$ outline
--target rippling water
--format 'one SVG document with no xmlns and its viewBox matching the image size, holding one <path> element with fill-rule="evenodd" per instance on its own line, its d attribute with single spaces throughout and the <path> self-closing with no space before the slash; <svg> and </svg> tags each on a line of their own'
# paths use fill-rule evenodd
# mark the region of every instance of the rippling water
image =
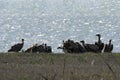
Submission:
<svg viewBox="0 0 120 80">
<path fill-rule="evenodd" d="M 0 16 L 0 39 L 0 46 L 1 52 L 6 52 L 10 47 L 12 45 L 17 42 L 21 41 L 21 37 L 25 39 L 25 43 L 24 48 L 25 49 L 32 45 L 32 44 L 39 43 L 37 44 L 46 43 L 52 46 L 53 48 L 53 52 L 62 52 L 56 49 L 61 43 L 62 45 L 62 40 L 72 39 L 73 40 L 77 41 L 84 40 L 89 43 L 94 43 L 97 39 L 98 38 L 94 35 L 97 33 L 103 34 L 102 35 L 102 41 L 106 43 L 108 43 L 109 38 L 110 39 L 113 39 L 114 48 L 114 52 L 119 52 L 120 44 L 119 45 L 120 37 L 120 32 L 119 34 L 120 28 L 120 17 L 112 16 L 106 16 L 102 17 L 94 16 L 87 16 L 65 17 L 57 16 L 45 15 L 39 16 L 21 15 L 16 15 L 12 14 L 14 15 L 8 15 Z"/>
<path fill-rule="evenodd" d="M 118 12 L 113 12 L 113 13 L 108 11 L 107 13 L 115 14 L 113 15 L 106 15 L 106 11 L 102 16 L 101 14 L 97 15 L 100 12 L 98 11 L 96 14 L 96 15 L 85 15 L 90 12 L 89 11 L 84 13 L 87 13 L 84 15 L 77 15 L 72 12 L 69 16 L 68 13 L 69 11 L 66 12 L 63 10 L 64 14 L 58 14 L 61 10 L 58 12 L 56 9 L 56 15 L 52 14 L 53 13 L 47 14 L 51 11 L 54 11 L 50 9 L 49 10 L 49 11 L 42 13 L 34 12 L 37 14 L 28 14 L 27 11 L 25 12 L 19 7 L 23 13 L 21 13 L 17 12 L 17 9 L 15 9 L 16 11 L 15 13 L 13 6 L 12 9 L 6 8 L 3 9 L 3 11 L 0 11 L 0 52 L 5 52 L 14 44 L 21 41 L 21 38 L 24 38 L 25 40 L 24 50 L 33 44 L 39 43 L 38 44 L 46 43 L 51 46 L 53 47 L 53 52 L 57 53 L 62 51 L 61 50 L 57 50 L 57 47 L 61 45 L 63 40 L 71 39 L 75 41 L 85 40 L 88 43 L 93 43 L 97 40 L 97 36 L 96 38 L 95 34 L 100 33 L 102 36 L 102 40 L 104 43 L 108 43 L 109 39 L 113 39 L 112 43 L 114 44 L 114 48 L 113 52 L 120 52 L 120 32 L 119 34 L 120 28 L 120 16 L 116 15 L 114 15 L 120 11 L 118 4 L 115 4 L 114 2 L 111 3 L 117 6 L 112 9 L 111 8 L 112 6 L 110 2 L 110 4 L 106 7 L 110 6 L 109 9 L 110 7 L 111 11 L 117 11 L 118 9 Z M 104 4 L 105 5 L 109 3 L 109 1 Z M 93 6 L 89 10 L 94 9 Z M 36 9 L 40 9 L 43 7 L 40 7 Z M 94 7 L 97 8 L 99 9 L 99 7 Z M 16 2 L 18 1 L 14 0 L 12 1 L 16 1 Z M 32 4 L 32 5 L 34 4 L 30 3 L 28 4 Z M 55 6 L 59 6 L 58 4 Z M 105 6 L 101 6 L 102 8 Z M 75 4 L 78 2 L 76 1 L 77 2 L 73 4 Z M 64 7 L 61 8 L 63 9 L 64 9 Z M 8 0 L 7 0 L 8 2 L 10 1 Z M 81 0 L 77 0 L 79 1 Z M 7 11 L 8 9 L 8 13 Z"/>
</svg>

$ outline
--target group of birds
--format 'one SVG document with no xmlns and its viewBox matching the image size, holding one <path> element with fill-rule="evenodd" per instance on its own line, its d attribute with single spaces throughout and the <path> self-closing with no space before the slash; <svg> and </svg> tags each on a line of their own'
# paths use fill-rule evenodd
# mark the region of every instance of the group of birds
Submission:
<svg viewBox="0 0 120 80">
<path fill-rule="evenodd" d="M 88 44 L 84 42 L 86 41 L 83 40 L 79 42 L 75 42 L 72 40 L 68 39 L 67 41 L 63 41 L 63 45 L 59 47 L 58 48 L 58 49 L 62 49 L 64 51 L 62 52 L 69 53 L 80 53 L 91 52 L 98 53 L 107 52 L 111 53 L 113 49 L 113 44 L 110 42 L 113 40 L 110 39 L 108 44 L 104 44 L 101 40 L 101 35 L 100 34 L 96 34 L 97 38 L 98 36 L 98 41 L 93 44 Z"/>
<path fill-rule="evenodd" d="M 72 40 L 68 39 L 67 41 L 63 41 L 63 45 L 57 48 L 57 49 L 61 49 L 64 51 L 62 52 L 69 53 L 78 53 L 93 52 L 97 53 L 108 52 L 112 52 L 113 48 L 113 44 L 110 42 L 113 40 L 110 39 L 108 44 L 104 44 L 101 40 L 101 35 L 100 34 L 96 34 L 97 38 L 98 36 L 98 41 L 93 44 L 88 44 L 84 42 L 86 41 L 83 40 L 79 42 L 75 42 Z M 23 52 L 29 52 L 27 53 L 31 52 L 33 53 L 40 52 L 38 53 L 43 52 L 48 53 L 52 53 L 52 49 L 51 46 L 47 46 L 47 44 L 42 44 L 40 45 L 36 44 L 30 47 L 26 50 Z M 22 43 L 19 43 L 12 46 L 11 47 L 8 51 L 9 52 L 17 52 L 21 51 L 22 47 L 23 49 L 24 43 L 24 39 L 22 39 Z"/>
<path fill-rule="evenodd" d="M 37 44 L 33 45 L 23 52 L 26 52 L 31 53 L 29 52 L 34 53 L 40 52 L 39 53 L 41 52 L 50 53 L 52 52 L 52 50 L 51 46 L 47 46 L 47 44 L 42 44 L 40 45 Z M 23 49 L 24 43 L 24 39 L 22 39 L 22 43 L 18 43 L 12 46 L 11 47 L 8 51 L 9 52 L 17 52 L 21 51 L 22 47 Z"/>
</svg>

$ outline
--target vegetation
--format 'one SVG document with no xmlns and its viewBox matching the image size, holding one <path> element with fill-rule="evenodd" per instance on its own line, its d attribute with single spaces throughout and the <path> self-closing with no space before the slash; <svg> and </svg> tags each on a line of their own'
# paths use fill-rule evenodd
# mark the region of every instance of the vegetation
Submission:
<svg viewBox="0 0 120 80">
<path fill-rule="evenodd" d="M 0 80 L 119 80 L 120 76 L 120 54 L 115 53 L 115 54 L 108 53 L 100 54 L 91 53 L 79 54 L 56 54 L 38 53 L 1 53 L 0 56 Z"/>
</svg>

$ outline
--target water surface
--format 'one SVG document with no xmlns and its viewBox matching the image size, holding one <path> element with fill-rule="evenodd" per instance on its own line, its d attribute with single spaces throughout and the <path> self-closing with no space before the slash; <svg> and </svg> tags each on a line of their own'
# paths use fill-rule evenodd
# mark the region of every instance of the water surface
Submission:
<svg viewBox="0 0 120 80">
<path fill-rule="evenodd" d="M 62 51 L 58 50 L 57 51 L 57 47 L 61 45 L 63 40 L 71 39 L 75 41 L 85 40 L 88 43 L 93 43 L 98 40 L 97 39 L 96 34 L 99 33 L 102 35 L 102 40 L 104 43 L 108 43 L 109 39 L 113 39 L 112 43 L 114 44 L 114 48 L 113 52 L 120 52 L 119 47 L 120 49 L 120 32 L 119 34 L 120 28 L 120 15 L 119 17 L 120 6 L 118 5 L 120 1 L 111 0 L 113 1 L 111 3 L 107 0 L 104 3 L 104 0 L 97 0 L 99 1 L 89 0 L 90 4 L 83 0 L 78 0 L 74 1 L 72 0 L 64 2 L 63 0 L 58 1 L 54 0 L 53 1 L 47 0 L 41 1 L 43 0 L 30 0 L 30 2 L 26 0 L 17 0 L 19 1 L 15 0 L 9 1 L 11 0 L 7 0 L 5 1 L 0 1 L 0 3 L 4 6 L 1 6 L 0 10 L 0 52 L 6 52 L 10 47 L 12 45 L 16 43 L 21 41 L 21 38 L 24 38 L 25 40 L 24 50 L 28 48 L 30 46 L 37 43 L 39 44 L 46 43 L 51 46 L 52 46 L 53 52 L 57 53 Z M 82 5 L 78 5 L 79 2 Z"/>
</svg>

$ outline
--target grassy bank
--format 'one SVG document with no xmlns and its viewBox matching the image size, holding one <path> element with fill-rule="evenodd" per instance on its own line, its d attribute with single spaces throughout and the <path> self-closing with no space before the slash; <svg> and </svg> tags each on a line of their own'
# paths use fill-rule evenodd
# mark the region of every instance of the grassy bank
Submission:
<svg viewBox="0 0 120 80">
<path fill-rule="evenodd" d="M 28 53 L 6 53 L 4 54 L 0 54 L 0 80 L 119 80 L 120 76 L 120 54 L 112 54 L 106 53 L 101 56 L 101 55 L 96 54 L 92 53 L 80 54 L 48 54 L 44 53 L 40 54 Z"/>
</svg>

